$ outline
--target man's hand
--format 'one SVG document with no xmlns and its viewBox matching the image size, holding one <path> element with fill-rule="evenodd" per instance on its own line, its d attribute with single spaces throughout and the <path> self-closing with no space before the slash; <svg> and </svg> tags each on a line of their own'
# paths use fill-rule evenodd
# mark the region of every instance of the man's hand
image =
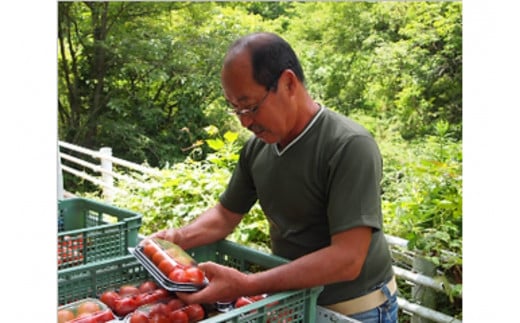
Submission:
<svg viewBox="0 0 520 323">
<path fill-rule="evenodd" d="M 167 229 L 160 231 L 154 233 L 149 236 L 151 238 L 157 238 L 169 241 L 175 244 L 177 244 L 178 240 L 180 240 L 179 234 L 178 230 L 171 228 L 172 229 Z"/>
<path fill-rule="evenodd" d="M 248 279 L 248 275 L 241 272 L 233 268 L 217 264 L 213 262 L 206 262 L 199 264 L 199 267 L 205 274 L 209 281 L 208 285 L 200 291 L 193 293 L 186 293 L 176 292 L 177 295 L 180 299 L 189 304 L 197 303 L 201 304 L 206 303 L 214 303 L 218 301 L 225 302 L 233 301 L 241 296 L 247 296 Z"/>
</svg>

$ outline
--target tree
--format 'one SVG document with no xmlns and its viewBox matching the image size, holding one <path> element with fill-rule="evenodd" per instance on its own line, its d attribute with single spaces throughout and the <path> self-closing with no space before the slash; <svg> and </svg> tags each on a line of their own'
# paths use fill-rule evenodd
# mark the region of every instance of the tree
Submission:
<svg viewBox="0 0 520 323">
<path fill-rule="evenodd" d="M 287 32 L 288 38 L 294 41 L 300 54 L 307 73 L 311 92 L 326 105 L 347 115 L 356 110 L 364 110 L 397 123 L 403 137 L 409 139 L 435 133 L 433 124 L 438 120 L 448 121 L 456 137 L 461 138 L 462 108 L 462 38 L 461 3 L 455 2 L 430 3 L 424 2 L 405 2 L 373 3 L 355 2 L 335 3 L 306 3 L 295 7 L 296 19 L 292 20 Z M 306 23 L 312 15 L 312 24 Z"/>
<path fill-rule="evenodd" d="M 160 2 L 156 3 L 128 2 L 59 2 L 58 42 L 59 48 L 59 137 L 63 140 L 89 147 L 111 146 L 116 156 L 137 162 L 146 161 L 153 166 L 181 160 L 197 146 L 198 139 L 204 137 L 202 128 L 217 121 L 234 126 L 229 117 L 224 118 L 224 102 L 221 97 L 220 78 L 220 63 L 228 45 L 244 32 L 263 29 L 261 16 L 249 15 L 244 9 L 209 3 Z"/>
</svg>

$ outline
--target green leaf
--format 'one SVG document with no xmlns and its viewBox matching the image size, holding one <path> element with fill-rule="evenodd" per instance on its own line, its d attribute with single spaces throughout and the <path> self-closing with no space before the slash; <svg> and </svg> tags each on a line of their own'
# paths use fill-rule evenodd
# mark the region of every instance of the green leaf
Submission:
<svg viewBox="0 0 520 323">
<path fill-rule="evenodd" d="M 206 142 L 210 148 L 211 148 L 216 151 L 218 151 L 224 147 L 225 143 L 220 139 L 207 139 Z"/>
<path fill-rule="evenodd" d="M 233 143 L 238 139 L 238 135 L 240 135 L 236 132 L 227 131 L 224 135 L 224 138 L 227 143 Z"/>
</svg>

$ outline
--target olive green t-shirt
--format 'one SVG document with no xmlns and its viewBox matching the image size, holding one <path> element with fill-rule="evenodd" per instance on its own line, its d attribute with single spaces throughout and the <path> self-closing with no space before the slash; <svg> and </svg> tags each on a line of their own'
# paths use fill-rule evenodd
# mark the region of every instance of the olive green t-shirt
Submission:
<svg viewBox="0 0 520 323">
<path fill-rule="evenodd" d="M 377 285 L 390 279 L 393 273 L 390 253 L 382 229 L 381 194 L 382 159 L 375 140 L 363 127 L 342 115 L 323 107 L 303 131 L 281 152 L 275 144 L 268 144 L 253 136 L 242 149 L 239 160 L 227 188 L 220 198 L 221 203 L 232 211 L 243 214 L 247 213 L 257 200 L 269 220 L 273 254 L 289 259 L 294 259 L 330 245 L 332 235 L 357 226 L 368 226 L 374 228 L 367 259 L 357 280 L 326 285 L 318 300 L 319 305 L 327 305 L 364 295 Z"/>
</svg>

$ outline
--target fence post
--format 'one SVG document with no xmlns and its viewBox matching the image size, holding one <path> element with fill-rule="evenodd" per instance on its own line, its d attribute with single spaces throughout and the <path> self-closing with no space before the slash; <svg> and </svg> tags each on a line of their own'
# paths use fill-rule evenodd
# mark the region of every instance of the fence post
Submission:
<svg viewBox="0 0 520 323">
<path fill-rule="evenodd" d="M 418 284 L 412 287 L 412 300 L 417 303 L 428 308 L 435 309 L 436 307 L 436 294 L 434 290 L 428 287 Z M 414 271 L 423 275 L 431 277 L 435 277 L 437 267 L 434 263 L 428 260 L 421 255 L 420 254 L 416 254 L 413 260 L 413 269 Z M 422 317 L 417 315 L 413 315 L 411 319 L 411 323 L 431 323 L 434 321 Z"/>
<path fill-rule="evenodd" d="M 108 203 L 112 203 L 113 199 L 113 176 L 111 175 L 112 169 L 112 161 L 108 159 L 101 157 L 102 181 L 106 184 L 103 187 L 103 192 L 104 200 Z M 112 149 L 109 147 L 102 147 L 99 151 L 102 156 L 106 156 L 111 157 L 112 155 Z"/>
<path fill-rule="evenodd" d="M 63 200 L 64 198 L 64 190 L 63 177 L 61 164 L 60 149 L 58 144 L 57 149 L 57 184 L 58 188 L 57 193 L 57 199 L 59 200 Z"/>
</svg>

